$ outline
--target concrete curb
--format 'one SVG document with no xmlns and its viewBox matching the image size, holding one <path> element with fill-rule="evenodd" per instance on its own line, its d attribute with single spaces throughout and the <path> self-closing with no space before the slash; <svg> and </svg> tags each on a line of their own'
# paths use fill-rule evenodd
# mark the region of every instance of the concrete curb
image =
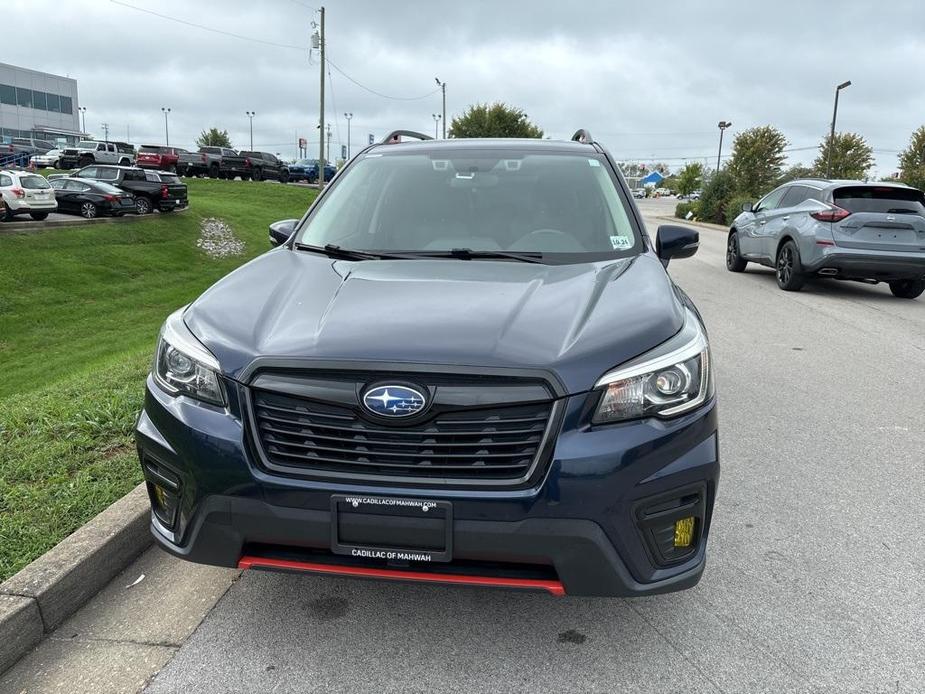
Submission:
<svg viewBox="0 0 925 694">
<path fill-rule="evenodd" d="M 132 214 L 127 214 L 121 217 L 100 217 L 93 219 L 85 219 L 75 215 L 73 220 L 29 221 L 0 222 L 0 235 L 33 234 L 41 233 L 52 229 L 64 227 L 75 227 L 82 228 L 93 225 L 101 224 L 132 223 L 156 217 L 153 213 L 143 216 Z M 169 214 L 182 214 L 189 210 L 188 206 Z"/>
<path fill-rule="evenodd" d="M 44 635 L 52 631 L 96 594 L 151 544 L 149 503 L 144 483 L 134 489 L 42 556 L 0 585 L 0 674 L 6 670 L 36 645 Z"/>
</svg>

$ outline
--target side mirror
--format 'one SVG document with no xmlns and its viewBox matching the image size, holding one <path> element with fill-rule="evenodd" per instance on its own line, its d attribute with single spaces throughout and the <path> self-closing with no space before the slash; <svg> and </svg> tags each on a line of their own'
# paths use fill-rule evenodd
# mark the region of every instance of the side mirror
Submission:
<svg viewBox="0 0 925 694">
<path fill-rule="evenodd" d="M 754 207 L 753 203 L 752 203 L 747 202 L 742 204 L 741 211 L 744 212 L 752 212 L 754 211 Z"/>
<path fill-rule="evenodd" d="M 656 239 L 656 253 L 666 268 L 671 258 L 685 258 L 693 256 L 699 248 L 699 232 L 686 227 L 673 225 L 663 225 L 658 228 Z"/>
<path fill-rule="evenodd" d="M 269 225 L 269 241 L 272 246 L 278 246 L 285 243 L 292 235 L 299 220 L 295 219 L 288 219 L 275 222 Z"/>
</svg>

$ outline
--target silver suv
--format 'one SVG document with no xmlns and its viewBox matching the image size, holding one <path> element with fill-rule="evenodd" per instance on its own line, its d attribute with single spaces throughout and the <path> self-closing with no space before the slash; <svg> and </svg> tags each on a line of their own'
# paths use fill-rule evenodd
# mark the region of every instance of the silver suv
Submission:
<svg viewBox="0 0 925 694">
<path fill-rule="evenodd" d="M 925 291 L 925 193 L 901 184 L 805 179 L 790 182 L 770 192 L 754 205 L 744 205 L 742 213 L 735 219 L 728 235 L 726 266 L 731 272 L 743 272 L 750 261 L 775 268 L 778 286 L 786 291 L 798 291 L 809 277 L 818 276 L 875 283 L 886 281 L 895 297 L 915 299 Z"/>
</svg>

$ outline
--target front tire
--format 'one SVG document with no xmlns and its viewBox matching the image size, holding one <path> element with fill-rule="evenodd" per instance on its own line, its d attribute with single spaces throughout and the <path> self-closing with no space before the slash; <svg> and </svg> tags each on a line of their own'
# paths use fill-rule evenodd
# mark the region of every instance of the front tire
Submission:
<svg viewBox="0 0 925 694">
<path fill-rule="evenodd" d="M 87 219 L 95 219 L 98 215 L 98 208 L 94 203 L 90 202 L 83 202 L 80 208 L 80 212 L 81 216 Z"/>
<path fill-rule="evenodd" d="M 798 248 L 792 240 L 787 240 L 778 251 L 776 265 L 776 276 L 778 286 L 785 291 L 798 291 L 803 287 L 806 278 L 803 273 Z"/>
<path fill-rule="evenodd" d="M 898 280 L 889 282 L 889 286 L 892 293 L 896 298 L 911 299 L 915 299 L 925 292 L 925 280 Z"/>
<path fill-rule="evenodd" d="M 141 196 L 135 198 L 136 213 L 139 215 L 146 215 L 151 213 L 152 209 L 152 203 L 148 198 Z"/>
<path fill-rule="evenodd" d="M 290 179 L 289 172 L 283 169 L 280 173 L 278 178 L 279 182 L 284 184 L 289 182 Z"/>
<path fill-rule="evenodd" d="M 130 160 L 125 158 L 122 158 L 119 163 L 120 166 L 130 166 L 131 164 Z"/>
<path fill-rule="evenodd" d="M 727 270 L 731 272 L 741 273 L 746 269 L 748 262 L 740 256 L 738 240 L 738 235 L 736 231 L 730 231 L 727 242 L 726 263 Z"/>
<path fill-rule="evenodd" d="M 81 156 L 78 160 L 78 167 L 81 168 L 88 166 L 94 163 L 95 161 L 94 157 L 85 155 L 86 156 Z"/>
<path fill-rule="evenodd" d="M 45 220 L 49 216 L 49 212 L 33 212 L 29 214 L 33 220 L 37 221 L 41 221 Z"/>
<path fill-rule="evenodd" d="M 12 210 L 4 203 L 0 202 L 0 220 L 5 222 L 9 222 L 13 221 L 15 216 Z"/>
</svg>

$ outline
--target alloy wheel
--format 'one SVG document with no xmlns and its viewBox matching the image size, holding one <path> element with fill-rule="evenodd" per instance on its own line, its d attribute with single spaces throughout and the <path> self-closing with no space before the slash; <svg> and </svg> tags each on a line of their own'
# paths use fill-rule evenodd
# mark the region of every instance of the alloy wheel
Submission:
<svg viewBox="0 0 925 694">
<path fill-rule="evenodd" d="M 84 202 L 81 207 L 81 214 L 84 218 L 91 219 L 95 218 L 97 215 L 97 208 L 93 203 L 89 202 Z"/>
<path fill-rule="evenodd" d="M 789 245 L 783 248 L 780 253 L 777 264 L 777 271 L 778 279 L 781 284 L 788 284 L 793 272 L 793 253 Z"/>
</svg>

